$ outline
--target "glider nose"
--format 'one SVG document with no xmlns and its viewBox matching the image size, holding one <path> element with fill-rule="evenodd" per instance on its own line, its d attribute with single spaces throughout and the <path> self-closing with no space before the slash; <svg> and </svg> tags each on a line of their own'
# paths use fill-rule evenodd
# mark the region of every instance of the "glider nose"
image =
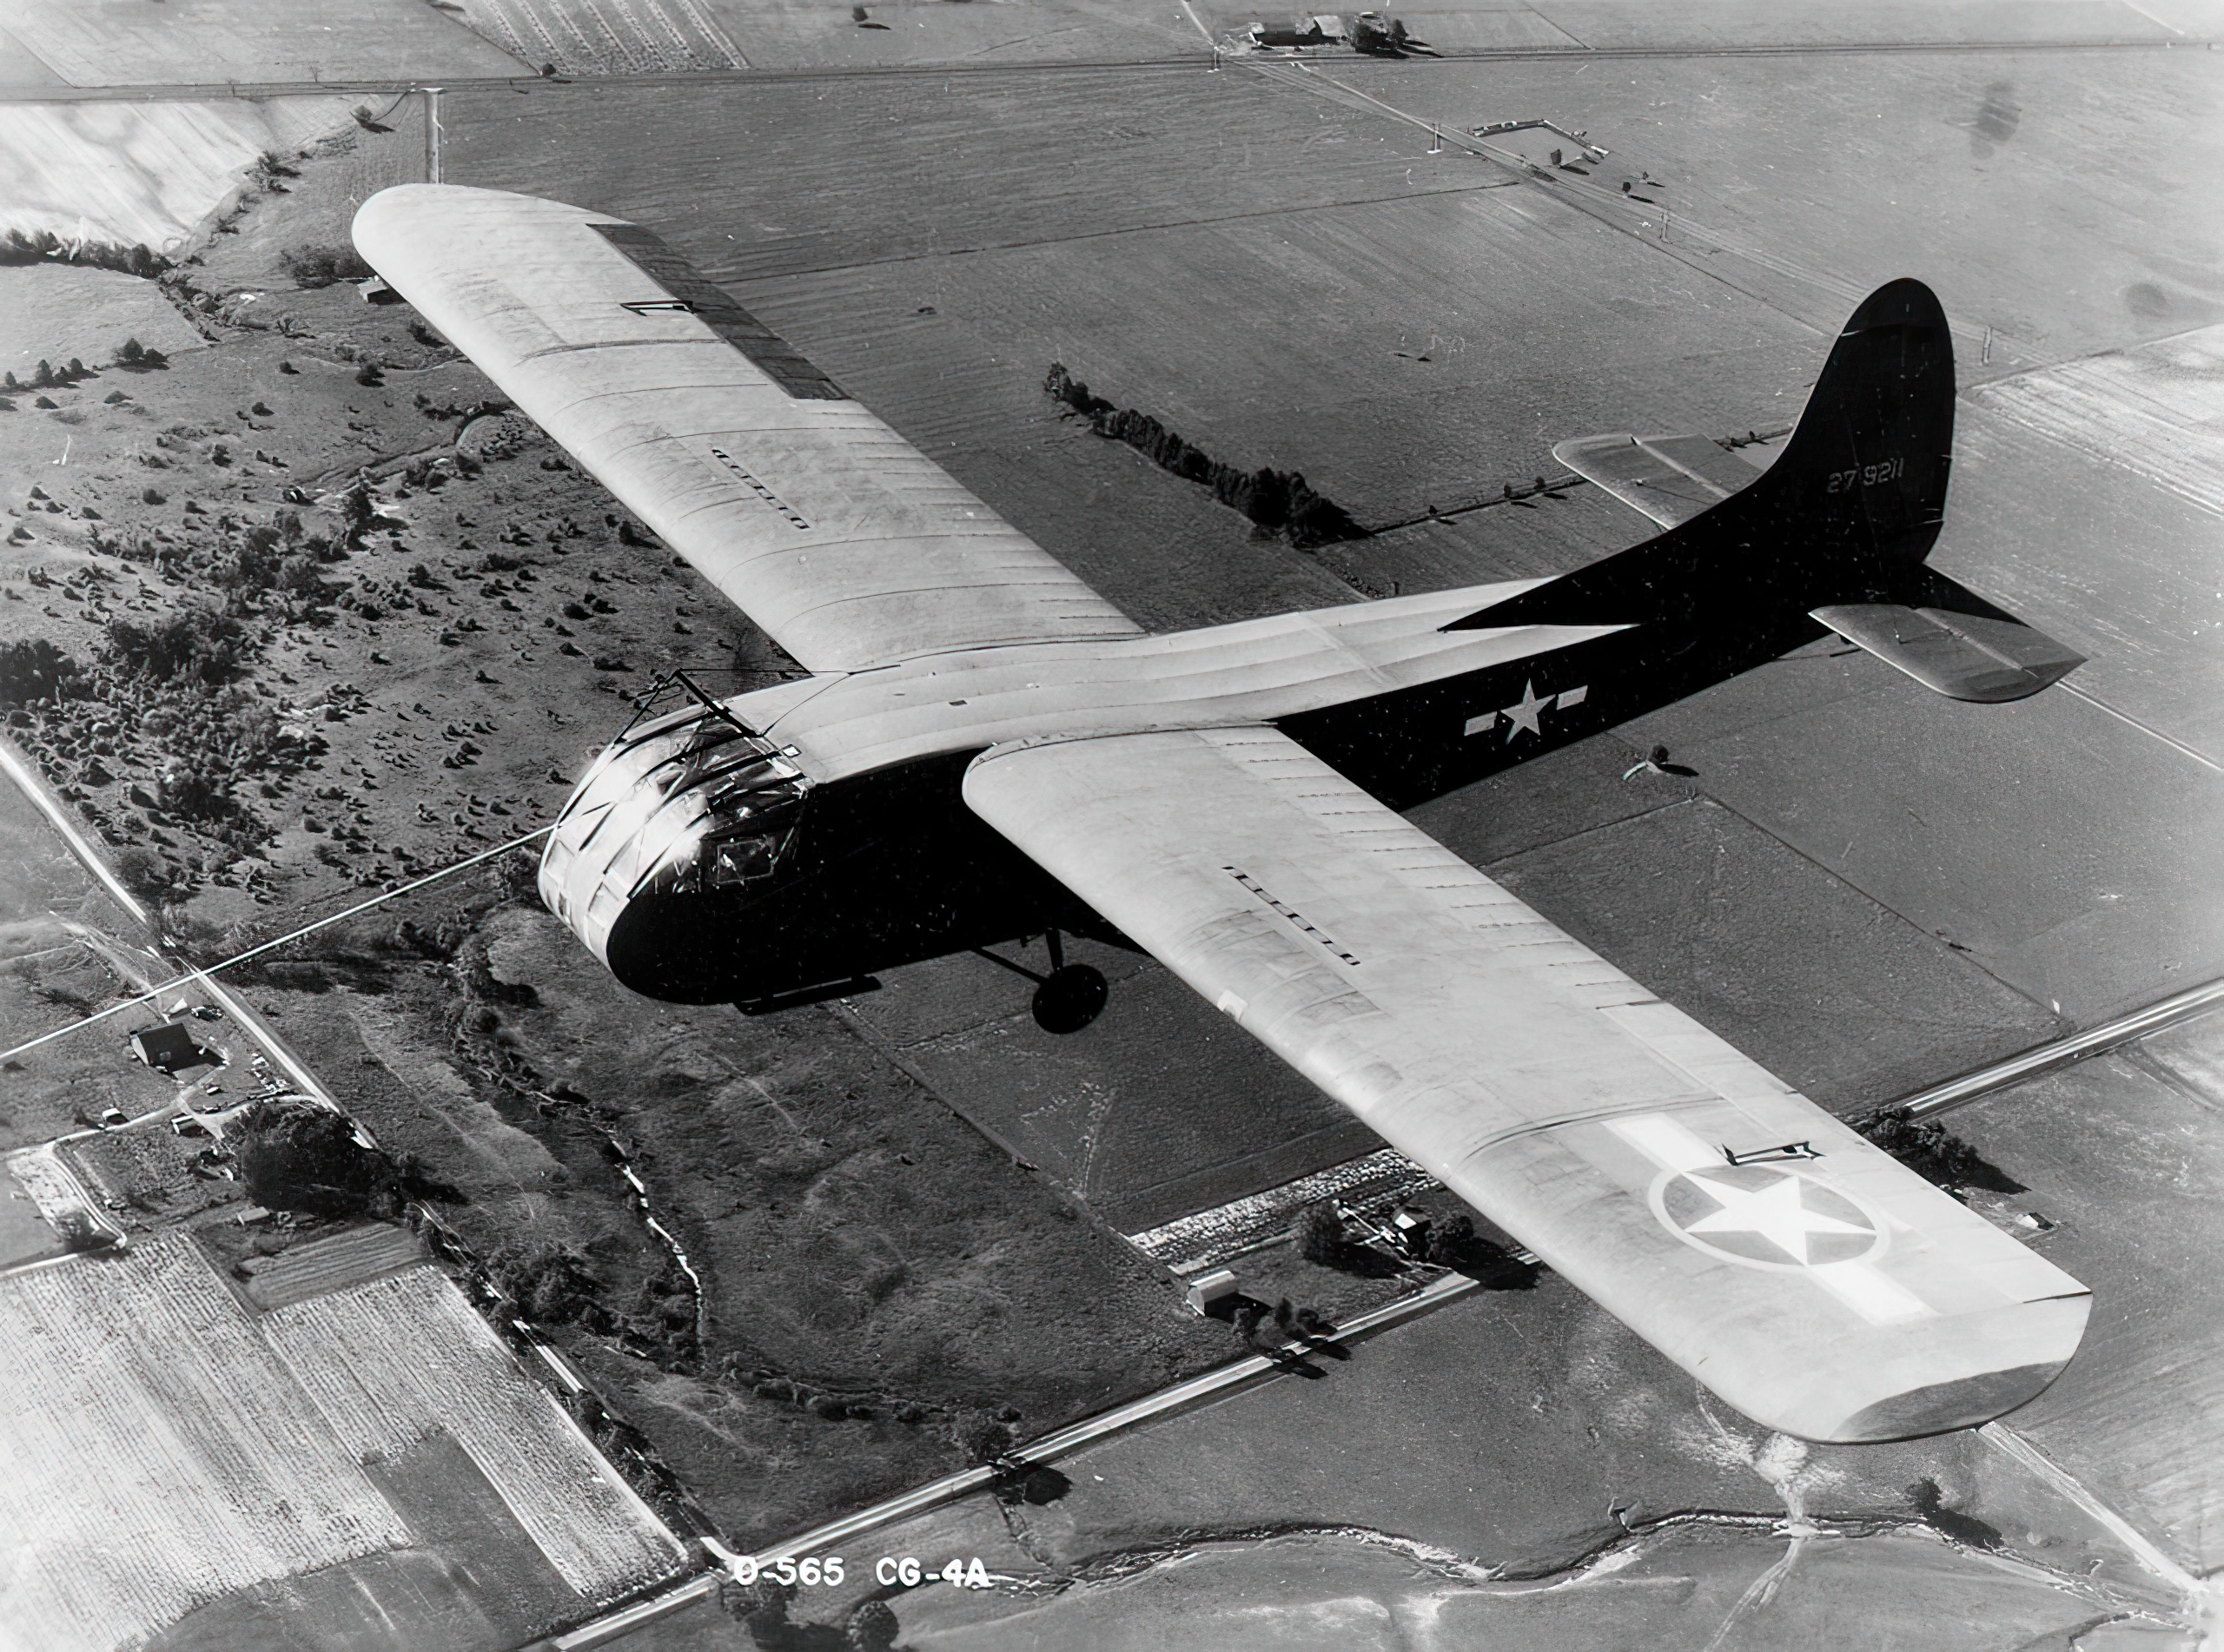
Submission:
<svg viewBox="0 0 2224 1652">
<path fill-rule="evenodd" d="M 809 781 L 776 747 L 715 705 L 696 704 L 627 730 L 594 761 L 559 816 L 543 854 L 538 887 L 544 903 L 606 965 L 627 978 L 612 940 L 629 909 L 641 901 L 662 909 L 673 896 L 734 896 L 771 875 L 791 838 Z M 619 949 L 631 957 L 639 947 Z"/>
</svg>

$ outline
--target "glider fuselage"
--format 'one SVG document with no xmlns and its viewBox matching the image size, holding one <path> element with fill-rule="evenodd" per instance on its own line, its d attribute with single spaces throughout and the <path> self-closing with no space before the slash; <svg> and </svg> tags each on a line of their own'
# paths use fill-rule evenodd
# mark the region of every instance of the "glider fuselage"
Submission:
<svg viewBox="0 0 2224 1652">
<path fill-rule="evenodd" d="M 1776 624 L 1487 626 L 1487 613 L 1546 583 L 1523 580 L 1129 640 L 1014 645 L 930 657 L 882 670 L 812 677 L 640 723 L 615 743 L 577 787 L 543 859 L 542 896 L 626 986 L 665 1001 L 760 1002 L 931 957 L 1059 928 L 1118 942 L 1115 931 L 968 809 L 960 795 L 967 764 L 992 746 L 1182 728 L 1273 724 L 1393 807 L 1403 809 L 1658 707 L 1823 633 L 1796 609 Z"/>
</svg>

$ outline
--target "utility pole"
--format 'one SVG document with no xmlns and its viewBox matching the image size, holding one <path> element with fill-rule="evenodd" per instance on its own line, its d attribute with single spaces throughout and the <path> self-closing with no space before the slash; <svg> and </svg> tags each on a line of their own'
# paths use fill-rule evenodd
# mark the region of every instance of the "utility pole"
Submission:
<svg viewBox="0 0 2224 1652">
<path fill-rule="evenodd" d="M 442 89 L 436 87 L 422 88 L 425 102 L 425 161 L 426 180 L 428 183 L 438 184 L 443 182 L 439 101 Z"/>
</svg>

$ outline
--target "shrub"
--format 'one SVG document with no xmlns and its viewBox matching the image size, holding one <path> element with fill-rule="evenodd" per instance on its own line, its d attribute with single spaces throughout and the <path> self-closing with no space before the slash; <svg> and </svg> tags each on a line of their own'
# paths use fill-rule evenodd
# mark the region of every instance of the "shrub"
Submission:
<svg viewBox="0 0 2224 1652">
<path fill-rule="evenodd" d="M 950 1434 L 954 1444 L 976 1463 L 991 1463 L 1010 1450 L 1014 1437 L 1008 1424 L 987 1413 L 967 1411 L 952 1417 Z"/>
<path fill-rule="evenodd" d="M 151 280 L 160 275 L 169 266 L 142 243 L 126 247 L 117 243 L 81 241 L 66 244 L 50 230 L 30 232 L 13 228 L 0 239 L 0 265 L 33 264 L 51 258 L 85 266 L 111 269 Z"/>
<path fill-rule="evenodd" d="M 56 697 L 78 697 L 83 690 L 82 670 L 72 658 L 44 638 L 0 644 L 0 707 L 13 708 Z"/>
<path fill-rule="evenodd" d="M 362 1143 L 347 1118 L 296 1098 L 257 1102 L 241 1117 L 235 1139 L 235 1162 L 252 1199 L 271 1208 L 336 1217 L 392 1213 L 400 1205 L 400 1179 L 395 1165 L 382 1153 Z"/>
<path fill-rule="evenodd" d="M 168 771 L 158 779 L 156 792 L 158 804 L 164 812 L 187 821 L 213 822 L 226 819 L 238 812 L 238 805 L 223 777 L 201 770 L 180 767 Z"/>
<path fill-rule="evenodd" d="M 1998 1176 L 1970 1145 L 1950 1133 L 1941 1123 L 1916 1123 L 1903 1111 L 1893 1110 L 1878 1115 L 1860 1128 L 1863 1135 L 1922 1176 L 1943 1188 L 1986 1185 Z"/>
<path fill-rule="evenodd" d="M 325 288 L 341 281 L 362 280 L 374 273 L 352 247 L 313 245 L 288 250 L 280 255 L 281 267 L 299 287 Z"/>
<path fill-rule="evenodd" d="M 168 896 L 171 890 L 169 873 L 160 857 L 142 844 L 127 844 L 115 854 L 110 863 L 126 888 L 143 899 L 158 900 Z"/>
<path fill-rule="evenodd" d="M 83 1253 L 105 1249 L 115 1242 L 114 1236 L 82 1211 L 72 1210 L 63 1213 L 55 1219 L 53 1225 L 65 1251 L 71 1253 Z"/>
<path fill-rule="evenodd" d="M 109 654 L 118 664 L 158 683 L 181 679 L 208 684 L 220 683 L 234 673 L 244 648 L 245 631 L 237 620 L 205 605 L 188 605 L 169 618 L 143 625 L 118 617 L 110 620 L 108 637 Z"/>
<path fill-rule="evenodd" d="M 891 1652 L 901 1633 L 899 1620 L 886 1601 L 870 1599 L 859 1603 L 852 1611 L 844 1628 L 845 1639 L 851 1652 Z"/>
<path fill-rule="evenodd" d="M 1303 547 L 1366 537 L 1366 532 L 1340 508 L 1315 492 L 1299 472 L 1281 472 L 1267 466 L 1248 472 L 1216 460 L 1148 414 L 1117 408 L 1076 380 L 1060 364 L 1054 363 L 1045 379 L 1045 392 L 1088 420 L 1096 434 L 1127 443 L 1162 467 L 1189 480 L 1210 486 L 1218 500 L 1240 512 L 1267 532 L 1281 533 L 1294 545 Z"/>
<path fill-rule="evenodd" d="M 602 1286 L 583 1256 L 567 1247 L 543 1244 L 510 1246 L 497 1254 L 489 1265 L 489 1275 L 504 1293 L 518 1303 L 525 1316 L 539 1324 L 553 1325 L 599 1318 L 606 1312 L 600 1303 Z"/>
</svg>

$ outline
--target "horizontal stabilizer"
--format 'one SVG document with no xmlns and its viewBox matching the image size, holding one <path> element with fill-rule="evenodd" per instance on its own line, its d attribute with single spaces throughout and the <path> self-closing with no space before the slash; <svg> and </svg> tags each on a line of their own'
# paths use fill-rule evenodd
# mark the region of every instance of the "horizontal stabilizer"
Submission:
<svg viewBox="0 0 2224 1652">
<path fill-rule="evenodd" d="M 2004 614 L 1935 574 L 1930 583 L 1971 600 L 1951 606 L 1913 606 L 1876 603 L 1831 605 L 1810 611 L 1815 620 L 1936 691 L 1958 700 L 1989 703 L 2013 701 L 2036 693 L 2084 663 L 2084 657 L 2035 629 Z"/>
<path fill-rule="evenodd" d="M 1699 514 L 1755 480 L 1761 472 L 1750 463 L 1704 435 L 1638 436 L 1619 433 L 1569 439 L 1552 449 L 1555 460 L 1665 527 L 1672 527 Z"/>
</svg>

